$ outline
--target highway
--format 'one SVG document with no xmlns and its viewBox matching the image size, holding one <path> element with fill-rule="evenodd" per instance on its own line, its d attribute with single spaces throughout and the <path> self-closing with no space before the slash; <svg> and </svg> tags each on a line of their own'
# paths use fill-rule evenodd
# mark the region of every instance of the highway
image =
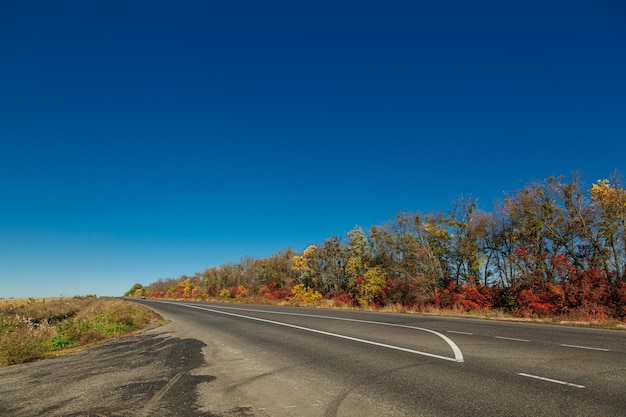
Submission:
<svg viewBox="0 0 626 417">
<path fill-rule="evenodd" d="M 214 383 L 200 387 L 203 409 L 222 416 L 227 402 L 229 415 L 254 416 L 593 416 L 626 416 L 626 331 L 435 316 L 234 304 L 136 300 L 168 318 L 175 337 L 199 340 L 207 346 L 203 349 L 206 364 L 202 372 L 215 377 Z"/>
</svg>

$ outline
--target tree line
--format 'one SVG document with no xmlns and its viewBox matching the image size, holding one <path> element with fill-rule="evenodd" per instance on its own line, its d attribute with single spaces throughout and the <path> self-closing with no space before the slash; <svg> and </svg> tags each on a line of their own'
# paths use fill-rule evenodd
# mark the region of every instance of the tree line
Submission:
<svg viewBox="0 0 626 417">
<path fill-rule="evenodd" d="M 576 173 L 568 179 L 561 176 L 532 182 L 495 203 L 491 211 L 480 210 L 474 197 L 459 197 L 448 211 L 425 214 L 417 212 L 399 212 L 394 220 L 365 229 L 357 226 L 342 237 L 332 236 L 299 252 L 288 248 L 263 259 L 247 257 L 188 276 L 158 281 L 143 288 L 139 283 L 129 291 L 157 297 L 194 298 L 219 297 L 255 297 L 313 302 L 325 299 L 367 307 L 379 307 L 395 304 L 419 310 L 435 307 L 468 310 L 498 309 L 519 316 L 564 315 L 586 319 L 626 319 L 626 192 L 621 175 L 615 172 L 610 179 L 596 180 L 589 189 Z"/>
</svg>

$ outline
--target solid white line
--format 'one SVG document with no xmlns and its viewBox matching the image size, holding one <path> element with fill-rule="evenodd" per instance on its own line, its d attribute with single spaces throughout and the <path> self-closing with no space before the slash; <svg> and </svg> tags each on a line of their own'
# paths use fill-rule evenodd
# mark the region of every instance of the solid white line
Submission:
<svg viewBox="0 0 626 417">
<path fill-rule="evenodd" d="M 473 333 L 457 331 L 448 330 L 447 332 L 450 333 L 458 334 L 463 335 L 473 335 Z"/>
<path fill-rule="evenodd" d="M 419 351 L 367 340 L 314 329 L 266 319 L 232 313 L 211 309 L 190 304 L 171 303 L 216 313 L 258 321 L 297 329 L 325 335 L 363 343 L 392 349 L 406 352 L 435 358 L 455 362 L 464 362 L 463 357 L 458 347 L 450 339 L 443 335 L 428 329 L 415 328 L 410 326 L 396 325 L 388 323 L 376 322 L 348 319 L 339 319 L 341 320 L 380 324 L 416 329 L 434 333 L 441 337 L 449 343 L 452 343 L 455 354 L 454 358 Z M 329 317 L 298 314 L 303 316 L 312 317 L 331 318 Z M 269 312 L 260 310 L 259 312 L 267 313 Z M 254 310 L 240 309 L 246 311 L 252 311 Z M 166 303 L 171 302 L 162 301 Z"/>
<path fill-rule="evenodd" d="M 495 336 L 496 339 L 508 340 L 513 341 L 525 342 L 529 342 L 531 341 L 527 339 L 523 339 L 515 338 L 505 337 Z"/>
<path fill-rule="evenodd" d="M 608 352 L 609 350 L 610 349 L 593 347 L 584 346 L 572 345 L 566 344 L 562 344 L 559 346 L 565 347 L 576 348 L 581 349 L 592 350 Z"/>
<path fill-rule="evenodd" d="M 365 320 L 354 319 L 315 315 L 299 313 L 293 313 L 252 309 L 239 308 L 235 307 L 220 306 L 216 308 L 226 309 L 249 312 L 254 312 L 272 314 L 296 316 L 318 318 L 332 320 L 355 322 L 370 324 L 384 325 L 387 326 L 404 328 L 427 332 L 436 335 L 445 341 L 452 349 L 455 357 L 455 362 L 464 362 L 463 354 L 458 346 L 449 338 L 441 333 L 429 329 L 412 326 L 391 323 Z"/>
<path fill-rule="evenodd" d="M 518 375 L 522 376 L 536 379 L 549 382 L 570 386 L 578 388 L 585 388 L 585 386 L 558 380 L 542 377 L 528 374 L 524 373 L 518 373 Z"/>
</svg>

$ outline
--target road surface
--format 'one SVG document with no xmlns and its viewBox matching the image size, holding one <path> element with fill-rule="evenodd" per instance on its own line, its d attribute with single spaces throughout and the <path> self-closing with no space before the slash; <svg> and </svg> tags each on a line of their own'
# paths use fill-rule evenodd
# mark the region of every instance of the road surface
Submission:
<svg viewBox="0 0 626 417">
<path fill-rule="evenodd" d="M 141 334 L 52 359 L 0 369 L 0 416 L 38 417 L 103 416 L 216 417 L 455 416 L 626 416 L 626 331 L 417 315 L 211 303 L 196 303 L 135 300 L 158 311 L 169 323 Z"/>
<path fill-rule="evenodd" d="M 179 337 L 194 338 L 206 344 L 205 355 L 209 371 L 217 380 L 200 388 L 205 409 L 219 413 L 219 404 L 227 402 L 241 407 L 254 415 L 285 416 L 626 416 L 626 331 L 416 315 L 210 303 L 180 303 L 140 300 L 177 324 Z M 220 399 L 211 389 L 220 386 Z"/>
</svg>

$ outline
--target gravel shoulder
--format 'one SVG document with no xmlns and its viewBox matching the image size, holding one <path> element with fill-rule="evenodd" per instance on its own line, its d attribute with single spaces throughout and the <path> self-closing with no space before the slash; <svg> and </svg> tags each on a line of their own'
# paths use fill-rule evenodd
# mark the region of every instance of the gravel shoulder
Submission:
<svg viewBox="0 0 626 417">
<path fill-rule="evenodd" d="M 250 410 L 238 408 L 222 410 L 216 413 L 201 410 L 198 395 L 201 386 L 204 392 L 212 390 L 215 376 L 206 373 L 203 349 L 207 346 L 203 341 L 191 338 L 174 337 L 172 322 L 162 327 L 150 330 L 135 336 L 112 340 L 102 345 L 90 347 L 82 351 L 36 362 L 0 368 L 0 415 L 31 416 L 154 416 L 251 416 Z"/>
</svg>

